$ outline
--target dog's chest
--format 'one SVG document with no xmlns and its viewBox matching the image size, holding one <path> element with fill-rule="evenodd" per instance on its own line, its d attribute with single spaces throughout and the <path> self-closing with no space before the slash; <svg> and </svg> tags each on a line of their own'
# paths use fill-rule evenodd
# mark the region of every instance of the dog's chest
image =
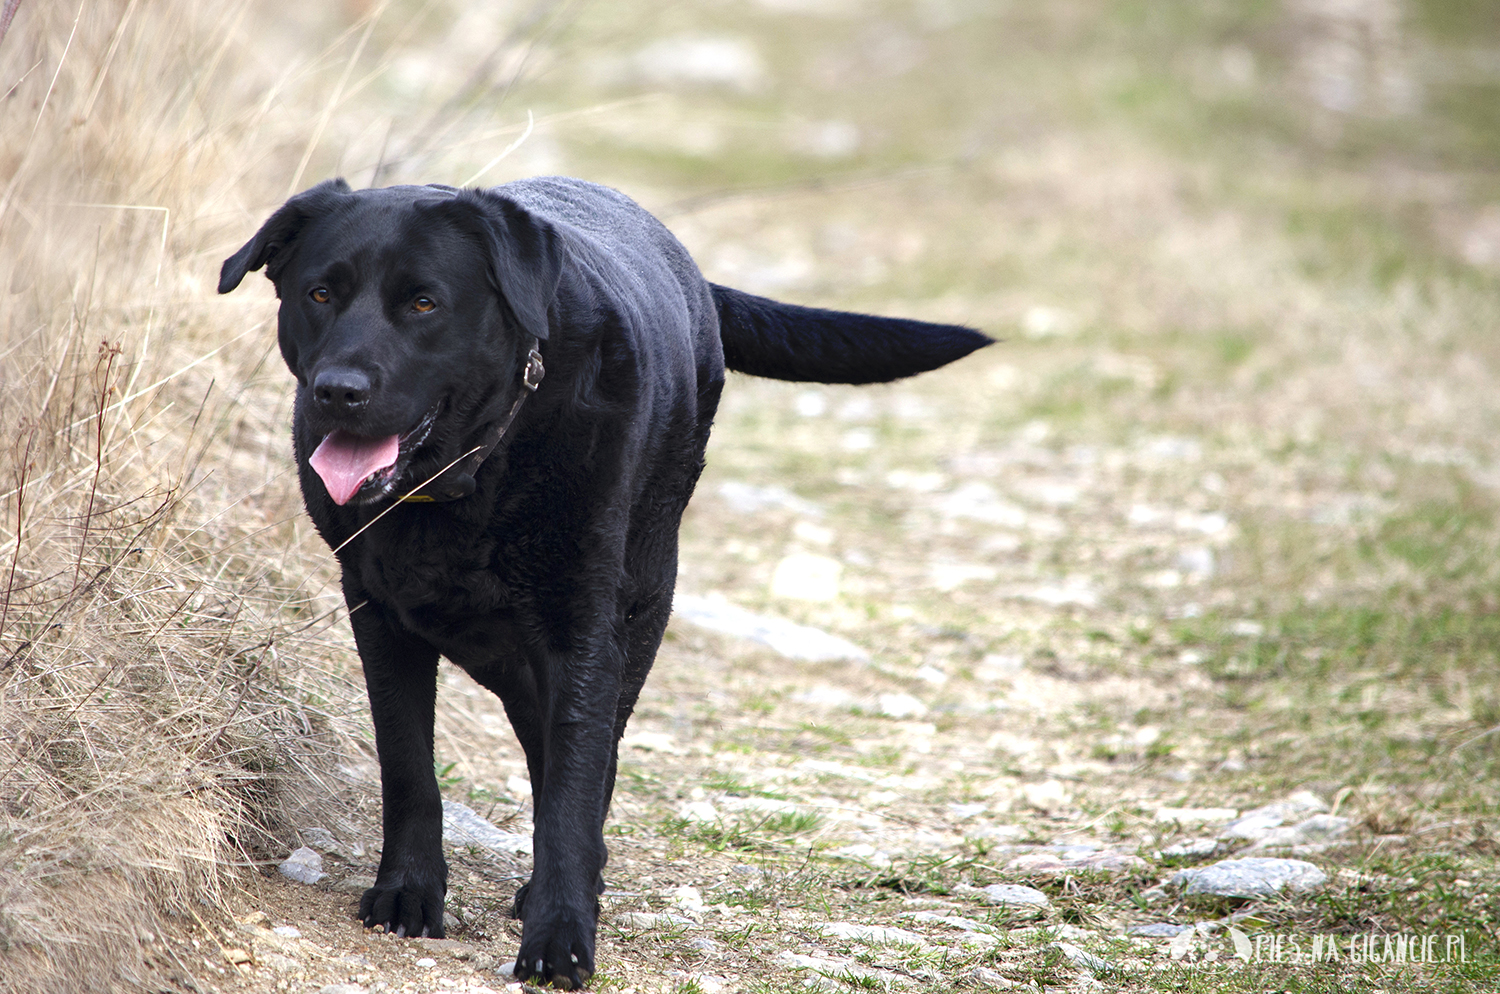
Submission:
<svg viewBox="0 0 1500 994">
<path fill-rule="evenodd" d="M 395 611 L 404 625 L 460 665 L 487 665 L 500 647 L 514 644 L 516 637 L 516 580 L 495 555 L 495 543 L 474 535 L 458 536 L 416 527 L 375 536 L 359 549 L 356 565 L 362 586 L 372 598 Z"/>
</svg>

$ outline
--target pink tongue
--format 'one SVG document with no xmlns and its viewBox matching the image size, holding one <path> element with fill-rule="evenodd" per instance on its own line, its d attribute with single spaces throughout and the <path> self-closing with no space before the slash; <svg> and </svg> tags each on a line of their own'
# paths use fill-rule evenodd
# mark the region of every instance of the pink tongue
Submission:
<svg viewBox="0 0 1500 994">
<path fill-rule="evenodd" d="M 346 504 L 372 474 L 395 464 L 399 453 L 399 436 L 394 435 L 383 438 L 372 438 L 359 436 L 337 429 L 325 437 L 310 458 L 309 463 L 322 479 L 331 497 L 340 506 Z"/>
</svg>

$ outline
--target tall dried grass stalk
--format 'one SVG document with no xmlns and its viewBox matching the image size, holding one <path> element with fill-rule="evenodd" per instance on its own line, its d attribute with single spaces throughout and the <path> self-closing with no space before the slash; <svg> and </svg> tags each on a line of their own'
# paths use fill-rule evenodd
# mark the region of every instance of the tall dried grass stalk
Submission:
<svg viewBox="0 0 1500 994">
<path fill-rule="evenodd" d="M 285 388 L 264 318 L 266 299 L 220 302 L 210 295 L 216 262 L 249 233 L 250 203 L 271 203 L 317 148 L 302 129 L 321 112 L 328 73 L 348 72 L 331 54 L 288 68 L 246 58 L 247 2 L 207 6 L 180 0 L 87 0 L 79 6 L 26 5 L 0 48 L 0 127 L 0 398 L 0 728 L 0 990 L 41 994 L 136 989 L 180 967 L 157 939 L 172 918 L 220 920 L 242 874 L 280 854 L 300 826 L 357 831 L 347 763 L 361 758 L 360 692 L 341 629 L 326 551 L 305 538 L 287 452 Z"/>
</svg>

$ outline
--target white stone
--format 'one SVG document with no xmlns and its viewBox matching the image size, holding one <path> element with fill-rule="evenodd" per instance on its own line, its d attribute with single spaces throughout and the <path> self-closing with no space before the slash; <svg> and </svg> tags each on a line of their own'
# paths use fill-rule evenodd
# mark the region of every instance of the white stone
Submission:
<svg viewBox="0 0 1500 994">
<path fill-rule="evenodd" d="M 1237 818 L 1239 814 L 1238 809 L 1222 808 L 1178 808 L 1162 807 L 1155 812 L 1154 821 L 1161 823 L 1171 823 L 1183 825 L 1195 825 L 1220 822 L 1229 822 Z"/>
<path fill-rule="evenodd" d="M 1059 952 L 1074 966 L 1086 970 L 1096 975 L 1111 972 L 1115 969 L 1111 963 L 1068 942 L 1059 942 L 1051 946 Z"/>
<path fill-rule="evenodd" d="M 1022 786 L 1022 796 L 1028 805 L 1044 812 L 1049 812 L 1066 808 L 1070 802 L 1070 798 L 1062 783 L 1054 779 L 1038 783 L 1030 783 Z"/>
<path fill-rule="evenodd" d="M 646 731 L 638 731 L 622 737 L 620 744 L 624 747 L 675 755 L 680 754 L 684 751 L 679 747 L 674 737 L 666 733 Z"/>
<path fill-rule="evenodd" d="M 835 857 L 859 860 L 875 867 L 889 867 L 893 861 L 889 854 L 879 850 L 867 843 L 857 843 L 830 850 L 829 855 Z"/>
<path fill-rule="evenodd" d="M 831 922 L 815 926 L 817 930 L 828 936 L 877 945 L 921 945 L 926 941 L 923 936 L 911 931 L 895 927 L 860 924 L 851 922 Z"/>
<path fill-rule="evenodd" d="M 1157 854 L 1158 858 L 1201 858 L 1214 855 L 1222 848 L 1226 848 L 1224 844 L 1214 839 L 1207 839 L 1199 838 L 1181 841 L 1161 850 Z"/>
<path fill-rule="evenodd" d="M 802 703 L 820 707 L 837 708 L 846 708 L 852 706 L 857 699 L 854 694 L 842 688 L 833 687 L 826 685 L 819 685 L 793 695 L 793 699 Z"/>
<path fill-rule="evenodd" d="M 683 910 L 691 914 L 701 914 L 706 906 L 701 893 L 697 888 L 689 885 L 683 885 L 678 887 L 672 892 L 671 899 L 674 904 Z"/>
<path fill-rule="evenodd" d="M 797 496 L 785 488 L 777 485 L 757 485 L 733 480 L 720 483 L 718 493 L 732 509 L 740 513 L 751 514 L 767 509 L 786 510 L 805 517 L 820 518 L 824 512 L 817 504 Z"/>
<path fill-rule="evenodd" d="M 929 582 L 936 589 L 946 592 L 954 590 L 971 581 L 991 582 L 998 578 L 998 569 L 986 565 L 945 562 L 935 562 L 929 565 Z"/>
<path fill-rule="evenodd" d="M 879 713 L 885 716 L 899 719 L 919 717 L 924 716 L 929 710 L 923 702 L 908 694 L 898 693 L 880 694 L 878 700 Z"/>
<path fill-rule="evenodd" d="M 1257 841 L 1251 850 L 1299 846 L 1329 841 L 1345 834 L 1352 825 L 1351 819 L 1339 816 L 1320 814 L 1292 826 L 1274 827 Z"/>
<path fill-rule="evenodd" d="M 300 847 L 292 852 L 278 867 L 279 872 L 284 876 L 296 882 L 310 885 L 316 883 L 327 875 L 322 872 L 322 857 L 314 850 L 307 847 Z"/>
<path fill-rule="evenodd" d="M 1248 858 L 1224 860 L 1207 867 L 1179 870 L 1172 878 L 1173 883 L 1184 888 L 1186 893 L 1249 898 L 1274 896 L 1283 890 L 1308 891 L 1322 886 L 1327 880 L 1326 874 L 1313 864 L 1301 860 L 1252 857 Z"/>
<path fill-rule="evenodd" d="M 703 597 L 678 592 L 674 598 L 674 616 L 710 630 L 762 643 L 786 658 L 815 662 L 842 660 L 867 661 L 870 654 L 855 644 L 821 630 L 772 616 L 759 615 L 732 604 L 720 597 Z"/>
<path fill-rule="evenodd" d="M 961 887 L 957 888 L 958 893 L 976 892 L 980 898 L 990 905 L 1019 909 L 1041 910 L 1051 906 L 1046 894 L 1039 890 L 1022 885 L 1006 884 L 993 884 L 981 889 Z"/>
<path fill-rule="evenodd" d="M 477 846 L 495 851 L 515 854 L 528 855 L 532 853 L 532 840 L 530 836 L 501 830 L 462 803 L 444 799 L 443 804 L 443 837 L 445 842 L 453 846 Z"/>
<path fill-rule="evenodd" d="M 666 928 L 678 928 L 695 924 L 692 919 L 681 915 L 666 913 L 624 912 L 611 916 L 617 927 L 647 930 Z"/>
</svg>

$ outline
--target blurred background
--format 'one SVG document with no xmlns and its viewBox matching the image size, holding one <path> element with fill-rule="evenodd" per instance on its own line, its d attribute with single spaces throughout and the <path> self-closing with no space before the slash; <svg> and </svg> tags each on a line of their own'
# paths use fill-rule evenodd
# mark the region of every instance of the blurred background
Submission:
<svg viewBox="0 0 1500 994">
<path fill-rule="evenodd" d="M 219 266 L 286 196 L 335 175 L 355 185 L 484 184 L 559 172 L 616 186 L 662 217 L 714 281 L 800 303 L 973 324 L 1003 341 L 946 371 L 888 387 L 828 388 L 732 378 L 685 537 L 681 593 L 833 632 L 859 648 L 851 659 L 813 663 L 676 621 L 633 729 L 659 736 L 625 752 L 614 847 L 668 838 L 698 854 L 867 846 L 887 860 L 960 853 L 948 870 L 905 871 L 934 889 L 1007 878 L 981 859 L 996 839 L 1077 840 L 1150 854 L 1173 836 L 1152 818 L 1159 804 L 1243 808 L 1310 788 L 1350 823 L 1336 866 L 1419 882 L 1296 906 L 1276 921 L 1306 928 L 1492 930 L 1484 865 L 1495 820 L 1500 472 L 1500 8 L 1487 0 L 724 0 L 667 4 L 349 0 L 339 3 L 12 0 L 0 51 L 0 747 L 0 950 L 12 990 L 121 990 L 173 969 L 169 941 L 198 916 L 231 915 L 250 869 L 282 856 L 309 824 L 376 847 L 363 693 L 329 557 L 302 515 L 289 453 L 290 381 L 274 348 L 272 288 L 259 278 L 224 300 L 212 293 Z M 525 802 L 520 760 L 499 711 L 453 673 L 438 749 L 450 796 Z M 771 785 L 788 805 L 828 793 L 937 835 L 884 834 L 816 815 L 713 832 L 680 814 L 684 799 L 720 804 Z M 1149 875 L 1072 893 L 1075 925 L 1141 912 Z M 907 778 L 896 792 L 796 779 L 795 758 L 810 755 Z M 994 967 L 1017 982 L 1073 967 L 1024 953 L 929 969 L 928 986 Z M 611 935 L 623 964 L 649 962 L 656 939 Z M 1427 974 L 1403 980 L 1425 991 L 1478 978 Z M 1328 975 L 1329 988 L 1361 989 L 1357 973 Z M 470 904 L 473 936 L 498 917 Z M 795 948 L 783 934 L 745 956 Z M 814 901 L 812 883 L 777 900 Z"/>
</svg>

